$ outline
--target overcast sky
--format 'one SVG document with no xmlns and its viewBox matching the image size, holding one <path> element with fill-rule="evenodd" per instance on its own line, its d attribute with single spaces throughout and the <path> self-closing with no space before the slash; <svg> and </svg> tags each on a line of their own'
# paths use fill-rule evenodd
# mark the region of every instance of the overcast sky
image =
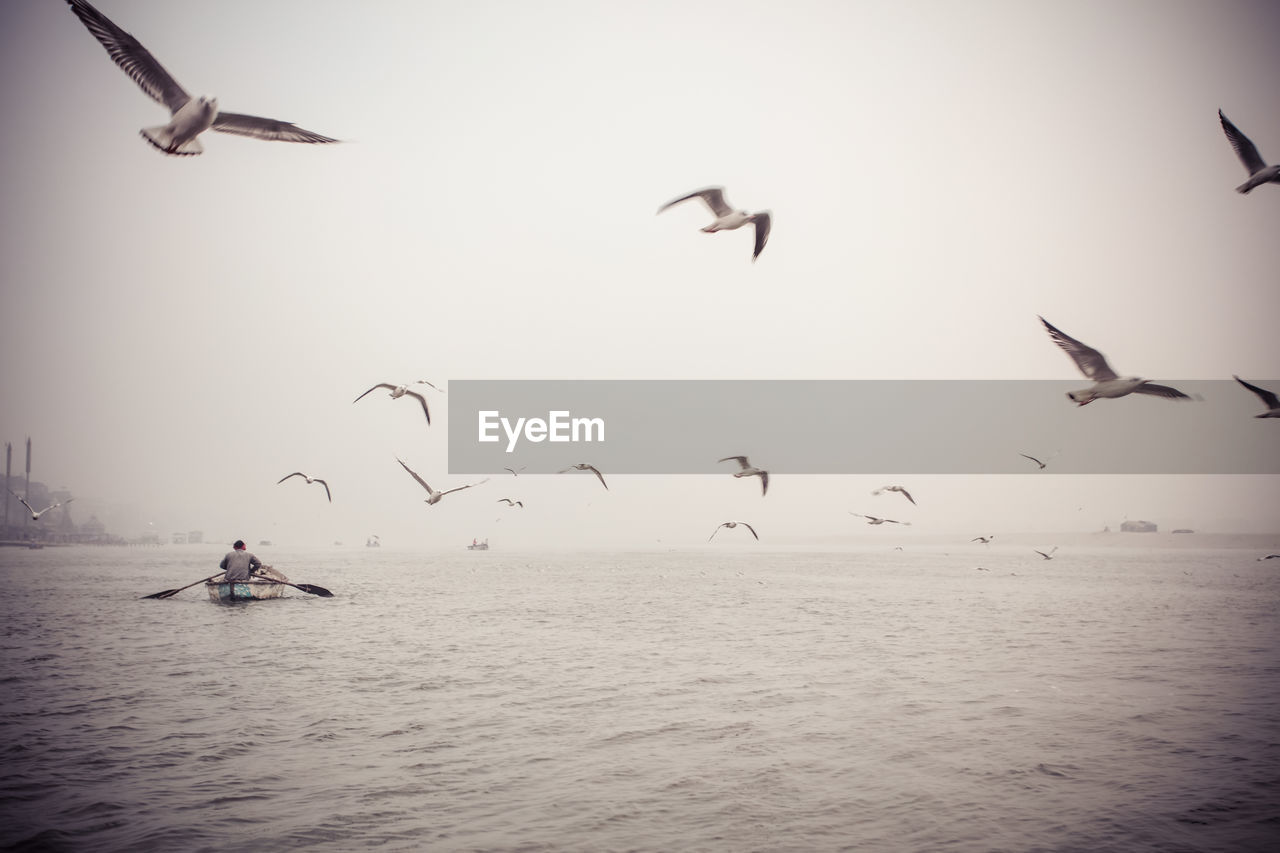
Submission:
<svg viewBox="0 0 1280 853">
<path fill-rule="evenodd" d="M 447 471 L 448 396 L 429 390 L 431 428 L 411 400 L 356 396 L 379 381 L 497 379 L 1079 379 L 1078 371 L 1038 325 L 1037 314 L 1108 355 L 1116 369 L 1161 381 L 1280 377 L 1276 256 L 1280 185 L 1235 194 L 1246 175 L 1217 122 L 1220 107 L 1271 161 L 1280 160 L 1278 6 L 1271 2 L 486 2 L 97 0 L 98 8 L 147 47 L 190 93 L 216 96 L 222 109 L 279 118 L 345 141 L 339 145 L 293 145 L 207 132 L 202 157 L 165 157 L 137 134 L 167 120 L 60 0 L 0 3 L 0 318 L 0 441 L 35 440 L 34 478 L 74 492 L 76 520 L 96 512 L 116 534 L 201 529 L 215 537 L 357 544 L 372 532 L 405 547 L 451 547 L 485 536 L 506 548 L 582 544 L 700 544 L 719 521 L 738 517 L 783 540 L 875 532 L 847 512 L 908 511 L 917 531 L 1090 530 L 1131 517 L 1200 529 L 1273 531 L 1280 506 L 1280 477 L 911 476 L 919 507 L 871 492 L 883 476 L 778 477 L 762 500 L 754 482 L 727 477 L 616 477 L 607 492 L 587 474 L 497 478 L 428 507 L 397 455 L 440 490 L 481 478 Z M 664 201 L 717 183 L 736 207 L 774 212 L 771 242 L 753 265 L 750 229 L 706 235 L 707 210 L 695 202 L 654 215 Z M 1108 406 L 1191 404 L 1135 397 L 1060 411 L 1065 420 Z M 333 505 L 318 486 L 276 480 L 297 469 L 329 479 Z M 1261 405 L 1243 389 L 1227 404 L 1249 419 Z M 1280 421 L 1250 420 L 1280 442 Z M 499 497 L 524 499 L 526 510 L 504 510 Z"/>
</svg>

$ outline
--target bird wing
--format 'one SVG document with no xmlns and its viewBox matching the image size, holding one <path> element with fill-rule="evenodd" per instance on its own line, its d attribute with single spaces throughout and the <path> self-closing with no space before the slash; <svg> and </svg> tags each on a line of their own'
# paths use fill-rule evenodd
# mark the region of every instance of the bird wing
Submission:
<svg viewBox="0 0 1280 853">
<path fill-rule="evenodd" d="M 331 492 L 327 483 L 324 479 L 314 478 L 314 482 L 322 484 L 325 488 L 328 499 L 331 504 L 332 501 Z"/>
<path fill-rule="evenodd" d="M 677 198 L 663 205 L 658 211 L 658 214 L 673 206 L 696 197 L 702 199 L 717 217 L 723 217 L 733 212 L 725 200 L 722 187 L 708 187 Z"/>
<path fill-rule="evenodd" d="M 217 131 L 267 140 L 306 143 L 335 143 L 339 140 L 300 128 L 290 122 L 241 114 L 219 111 L 212 124 L 212 128 Z"/>
<path fill-rule="evenodd" d="M 1038 459 L 1029 455 L 1020 453 L 1019 455 L 1032 461 L 1037 463 L 1040 468 L 1044 468 L 1045 464 Z"/>
<path fill-rule="evenodd" d="M 416 380 L 414 384 L 425 384 L 434 389 L 442 393 L 446 393 L 430 382 L 426 380 Z"/>
<path fill-rule="evenodd" d="M 1172 399 L 1191 399 L 1190 396 L 1169 386 L 1147 382 L 1134 389 L 1133 393 L 1147 394 Z"/>
<path fill-rule="evenodd" d="M 1042 317 L 1040 317 L 1052 340 L 1070 355 L 1084 375 L 1095 382 L 1105 381 L 1117 378 L 1116 374 L 1107 363 L 1104 356 L 1098 351 L 1072 338 L 1059 330 Z"/>
<path fill-rule="evenodd" d="M 37 511 L 29 504 L 25 498 L 19 497 L 19 501 L 28 509 L 28 511 L 34 514 L 37 514 Z"/>
<path fill-rule="evenodd" d="M 896 490 L 900 492 L 914 505 L 917 505 L 913 498 L 907 490 L 900 487 Z"/>
<path fill-rule="evenodd" d="M 759 475 L 761 480 L 762 490 L 762 497 L 766 495 L 769 483 L 769 475 L 767 471 L 761 471 Z"/>
<path fill-rule="evenodd" d="M 1219 116 L 1224 131 L 1232 146 L 1249 174 L 1252 175 L 1267 166 L 1255 146 L 1219 109 Z"/>
<path fill-rule="evenodd" d="M 737 461 L 742 469 L 749 467 L 748 457 L 744 456 L 732 456 L 719 459 L 718 462 L 733 460 Z"/>
<path fill-rule="evenodd" d="M 297 476 L 306 477 L 306 475 L 301 472 L 294 472 L 281 478 L 277 483 L 278 484 L 282 483 L 289 478 Z"/>
<path fill-rule="evenodd" d="M 488 478 L 476 483 L 455 487 L 444 491 L 440 493 L 442 496 L 454 492 L 462 490 L 488 482 Z"/>
<path fill-rule="evenodd" d="M 597 477 L 605 488 L 608 489 L 607 483 L 606 483 L 604 478 L 600 471 L 593 466 L 587 464 L 586 469 L 592 471 Z"/>
<path fill-rule="evenodd" d="M 384 382 L 385 383 L 380 383 L 372 387 L 353 400 L 353 403 L 375 390 L 379 388 L 387 388 L 394 391 L 397 386 Z"/>
<path fill-rule="evenodd" d="M 710 542 L 718 532 L 718 530 L 726 526 L 727 526 L 727 521 L 726 523 L 722 523 L 715 529 L 711 535 L 708 540 Z"/>
<path fill-rule="evenodd" d="M 1233 374 L 1233 378 L 1242 385 L 1256 394 L 1269 409 L 1273 409 L 1280 408 L 1280 400 L 1275 393 L 1252 384 L 1241 379 Z"/>
<path fill-rule="evenodd" d="M 755 215 L 753 222 L 755 229 L 755 242 L 753 256 L 753 262 L 762 252 L 768 239 L 771 228 L 771 213 L 766 211 Z"/>
<path fill-rule="evenodd" d="M 760 540 L 759 539 L 758 535 L 754 529 L 751 525 L 745 522 L 736 522 L 745 527 L 752 533 L 756 540 Z"/>
<path fill-rule="evenodd" d="M 154 57 L 133 37 L 115 24 L 85 0 L 67 0 L 72 10 L 96 39 L 103 45 L 112 59 L 148 96 L 167 107 L 172 113 L 176 111 L 191 98 Z"/>
<path fill-rule="evenodd" d="M 430 425 L 430 414 L 425 396 L 417 392 L 411 391 L 405 391 L 406 395 L 411 396 L 419 400 L 422 406 L 428 425 Z"/>
<path fill-rule="evenodd" d="M 408 473 L 429 493 L 433 492 L 432 488 L 415 472 L 401 460 L 397 456 L 397 460 Z"/>
</svg>

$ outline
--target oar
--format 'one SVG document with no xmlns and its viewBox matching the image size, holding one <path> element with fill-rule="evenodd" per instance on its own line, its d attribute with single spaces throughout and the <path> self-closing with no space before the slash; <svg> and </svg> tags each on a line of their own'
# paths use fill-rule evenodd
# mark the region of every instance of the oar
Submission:
<svg viewBox="0 0 1280 853">
<path fill-rule="evenodd" d="M 328 589 L 312 584 L 296 584 L 286 581 L 279 580 L 265 576 L 256 576 L 255 579 L 268 581 L 274 583 L 286 585 L 296 588 L 304 592 L 322 597 L 333 597 L 333 595 Z"/>
<path fill-rule="evenodd" d="M 172 589 L 141 597 L 142 600 L 149 599 L 165 599 L 171 597 L 177 593 L 198 584 L 208 582 L 224 573 L 220 572 L 212 576 L 197 581 L 180 588 Z"/>
</svg>

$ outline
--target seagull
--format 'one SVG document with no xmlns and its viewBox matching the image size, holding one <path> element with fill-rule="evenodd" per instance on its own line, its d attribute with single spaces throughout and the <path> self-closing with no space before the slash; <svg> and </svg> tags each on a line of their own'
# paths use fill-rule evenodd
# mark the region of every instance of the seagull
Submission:
<svg viewBox="0 0 1280 853">
<path fill-rule="evenodd" d="M 285 121 L 219 111 L 216 99 L 206 96 L 192 98 L 136 39 L 115 24 L 85 0 L 67 0 L 72 10 L 113 59 L 146 94 L 169 109 L 171 118 L 168 124 L 141 129 L 140 133 L 146 141 L 166 154 L 181 156 L 199 155 L 204 150 L 197 136 L 211 127 L 217 131 L 269 140 L 311 143 L 334 143 L 338 140 L 303 129 Z"/>
<path fill-rule="evenodd" d="M 753 255 L 753 263 L 763 250 L 768 239 L 771 226 L 771 211 L 751 213 L 744 211 L 735 211 L 727 204 L 722 187 L 708 187 L 677 198 L 665 204 L 657 210 L 659 214 L 677 204 L 695 198 L 701 198 L 716 218 L 711 224 L 702 228 L 702 232 L 711 233 L 723 230 L 734 230 L 750 223 L 754 224 L 755 232 L 755 243 Z"/>
<path fill-rule="evenodd" d="M 1226 135 L 1249 176 L 1246 182 L 1237 187 L 1236 191 L 1242 194 L 1246 194 L 1256 187 L 1269 182 L 1280 183 L 1280 165 L 1266 165 L 1254 144 L 1227 119 L 1220 109 L 1218 112 L 1221 124 Z"/>
<path fill-rule="evenodd" d="M 879 488 L 870 493 L 875 496 L 887 491 L 900 493 L 910 501 L 914 505 L 916 503 L 908 491 L 903 487 L 895 485 L 890 485 Z"/>
<path fill-rule="evenodd" d="M 600 471 L 590 464 L 584 463 L 576 463 L 567 468 L 562 470 L 558 473 L 565 473 L 571 470 L 577 470 L 590 471 L 594 473 L 606 489 L 609 489 Z"/>
<path fill-rule="evenodd" d="M 75 498 L 69 498 L 63 502 L 56 502 L 49 506 L 37 511 L 28 503 L 26 499 L 9 489 L 10 493 L 22 503 L 31 514 L 31 521 L 38 521 L 40 517 L 49 511 L 55 509 L 73 501 Z"/>
<path fill-rule="evenodd" d="M 281 484 L 286 480 L 292 477 L 303 477 L 307 484 L 318 483 L 324 486 L 325 490 L 330 502 L 332 502 L 331 493 L 326 481 L 322 479 L 313 477 L 302 472 L 294 472 L 280 479 L 277 484 Z"/>
<path fill-rule="evenodd" d="M 1083 406 L 1099 398 L 1117 398 L 1133 393 L 1148 394 L 1174 399 L 1191 399 L 1189 396 L 1169 386 L 1159 385 L 1137 377 L 1118 377 L 1100 352 L 1070 337 L 1040 317 L 1052 340 L 1070 355 L 1084 375 L 1095 382 L 1092 388 L 1068 392 L 1067 396 L 1079 406 Z"/>
<path fill-rule="evenodd" d="M 520 501 L 514 501 L 508 498 L 502 498 L 495 502 L 506 502 L 510 506 L 518 506 L 523 508 L 524 504 Z"/>
<path fill-rule="evenodd" d="M 390 389 L 390 398 L 396 399 L 406 396 L 414 397 L 420 402 L 428 423 L 430 426 L 430 414 L 425 396 L 418 392 L 409 389 L 408 385 L 399 385 L 383 382 L 372 387 L 352 401 L 357 402 L 372 391 L 381 388 Z M 416 384 L 430 384 L 420 379 Z"/>
<path fill-rule="evenodd" d="M 868 525 L 879 525 L 887 522 L 901 524 L 908 526 L 910 526 L 912 522 L 903 522 L 891 519 L 872 516 L 850 511 L 850 514 L 868 519 Z"/>
<path fill-rule="evenodd" d="M 1280 418 L 1280 398 L 1274 393 L 1245 381 L 1233 374 L 1233 378 L 1238 382 L 1258 396 L 1268 410 L 1254 417 L 1258 418 Z"/>
<path fill-rule="evenodd" d="M 504 470 L 510 471 L 514 476 L 518 476 L 518 472 L 525 470 L 526 466 L 522 466 L 518 469 L 514 469 L 509 467 L 504 467 Z"/>
<path fill-rule="evenodd" d="M 740 525 L 746 527 L 752 534 L 756 540 L 759 540 L 758 534 L 750 524 L 740 521 L 727 521 L 720 524 L 713 532 L 711 536 L 708 540 L 710 542 L 714 537 L 720 528 L 734 528 Z"/>
<path fill-rule="evenodd" d="M 976 541 L 980 542 L 985 545 L 989 544 L 989 542 L 994 538 L 994 534 L 990 536 L 982 536 L 976 537 L 970 540 L 971 542 Z"/>
<path fill-rule="evenodd" d="M 1056 551 L 1058 546 L 1054 546 L 1048 553 L 1034 549 L 1035 553 L 1039 554 L 1045 560 L 1049 560 L 1053 559 L 1053 556 Z"/>
<path fill-rule="evenodd" d="M 469 488 L 487 482 L 487 478 L 478 483 L 465 485 L 442 491 L 437 491 L 433 489 L 415 472 L 401 460 L 397 456 L 397 460 L 408 473 L 428 492 L 428 496 L 425 500 L 428 505 L 433 505 L 437 503 L 447 494 Z"/>
<path fill-rule="evenodd" d="M 1039 469 L 1043 470 L 1046 466 L 1046 462 L 1041 460 L 1037 458 L 1023 453 L 1019 453 L 1019 455 L 1036 463 Z"/>
<path fill-rule="evenodd" d="M 736 478 L 740 478 L 750 476 L 759 476 L 761 480 L 762 490 L 762 497 L 766 494 L 769 482 L 769 472 L 765 470 L 751 466 L 747 456 L 732 456 L 719 459 L 718 462 L 722 462 L 731 460 L 735 460 L 739 463 L 741 470 L 731 475 Z"/>
<path fill-rule="evenodd" d="M 1262 561 L 1272 559 L 1280 559 L 1280 554 L 1270 554 L 1265 556 L 1257 558 L 1258 561 Z"/>
</svg>

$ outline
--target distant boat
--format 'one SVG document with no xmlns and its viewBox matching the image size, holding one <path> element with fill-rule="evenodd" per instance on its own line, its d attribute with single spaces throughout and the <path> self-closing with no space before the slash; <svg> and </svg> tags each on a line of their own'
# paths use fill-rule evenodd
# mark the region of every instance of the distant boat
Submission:
<svg viewBox="0 0 1280 853">
<path fill-rule="evenodd" d="M 258 541 L 258 546 L 270 546 L 273 544 L 270 540 L 264 539 Z"/>
<path fill-rule="evenodd" d="M 467 546 L 467 550 L 488 550 L 489 546 L 486 538 L 483 542 L 473 539 L 473 542 Z"/>
<path fill-rule="evenodd" d="M 286 583 L 277 583 L 255 577 L 248 580 L 231 583 L 226 582 L 223 575 L 219 575 L 204 584 L 212 602 L 221 603 L 280 598 L 289 579 L 271 566 L 263 566 L 257 570 L 256 575 L 281 581 Z"/>
</svg>

